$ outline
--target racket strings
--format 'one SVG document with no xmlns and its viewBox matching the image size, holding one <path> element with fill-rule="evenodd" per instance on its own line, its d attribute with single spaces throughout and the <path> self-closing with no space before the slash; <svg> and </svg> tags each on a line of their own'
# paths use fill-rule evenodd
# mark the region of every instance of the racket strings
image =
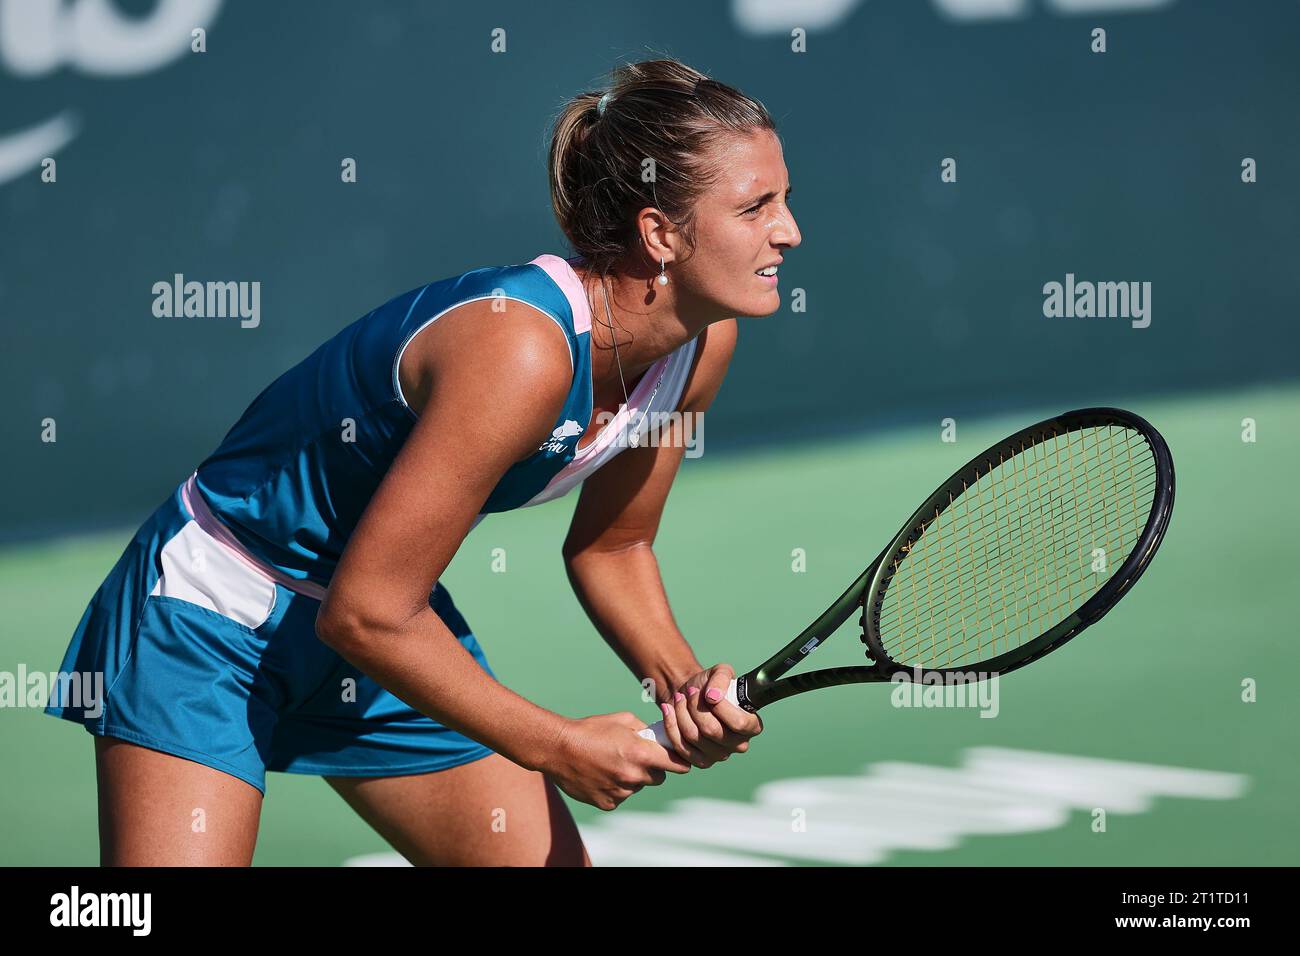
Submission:
<svg viewBox="0 0 1300 956">
<path fill-rule="evenodd" d="M 969 606 L 990 598 L 991 578 L 980 569 L 972 567 L 959 573 L 945 588 L 935 602 L 907 609 L 905 614 L 942 615 L 954 606 Z M 1005 576 L 1020 582 L 1009 596 L 1002 588 L 999 598 L 1004 608 L 1008 597 L 1012 604 L 1031 595 L 1039 586 L 1040 569 L 1037 562 L 1031 566 L 1027 551 L 1022 561 L 1010 569 Z M 1116 525 L 1115 530 L 1120 533 L 1141 532 L 1138 520 L 1145 524 L 1145 514 L 1139 518 L 1126 518 L 1123 525 Z M 1068 541 L 1057 541 L 1055 552 L 1045 558 L 1054 565 L 1068 556 L 1064 553 L 1071 547 Z M 899 619 L 902 613 L 896 604 L 888 615 L 882 614 L 881 621 L 882 629 Z M 1032 582 L 1027 578 L 1031 569 L 1037 577 Z M 1059 579 L 1054 590 L 1059 595 Z M 1068 602 L 1069 592 L 1061 598 Z"/>
<path fill-rule="evenodd" d="M 988 521 L 982 538 L 969 535 L 965 538 L 947 539 L 936 539 L 936 546 L 942 558 L 945 549 L 960 550 L 976 547 L 983 547 L 982 555 L 987 559 L 998 555 L 998 551 L 990 551 L 991 546 L 996 547 L 1005 543 L 1007 530 L 1015 531 L 1022 535 L 1027 531 L 1034 532 L 1040 530 L 1032 525 L 1026 530 L 1025 523 L 1025 494 L 1014 500 L 1005 495 L 1002 500 L 983 501 L 984 509 L 992 514 L 992 519 Z M 1053 520 L 1056 514 L 1064 512 L 1070 500 L 1063 496 L 1058 499 L 1054 509 L 1043 510 L 1040 506 L 1039 517 Z M 959 523 L 968 517 L 965 512 L 969 510 L 971 499 L 962 500 L 957 510 L 953 510 L 949 515 L 950 523 Z M 1055 486 L 1048 482 L 1045 486 L 1046 495 L 1040 495 L 1040 501 L 1050 500 L 1051 495 L 1062 490 L 1062 482 L 1058 480 Z M 1074 476 L 1076 486 L 1081 479 L 1094 479 L 1096 474 L 1076 474 Z M 1021 462 L 1032 459 L 1032 453 L 1021 456 Z M 927 577 L 932 569 L 926 568 Z"/>
<path fill-rule="evenodd" d="M 1025 522 L 1026 510 L 1022 493 L 1018 499 L 1005 491 L 1001 498 L 991 496 L 983 499 L 984 507 L 993 517 L 987 522 L 990 532 L 975 542 L 938 538 L 934 542 L 939 561 L 943 562 L 952 554 L 974 547 L 976 559 L 965 577 L 977 580 L 975 572 L 983 570 L 988 587 L 985 593 L 976 590 L 965 600 L 974 601 L 977 612 L 979 599 L 984 598 L 991 608 L 1002 612 L 1002 622 L 995 622 L 994 637 L 999 623 L 1004 627 L 1008 616 L 1018 607 L 1021 597 L 1019 590 L 1022 582 L 1026 592 L 1039 583 L 1028 581 L 1029 565 L 1026 561 L 1007 567 L 1003 561 L 1016 559 L 1003 553 L 1002 543 L 1011 539 L 1036 541 L 1041 535 L 1041 526 L 1055 519 L 1055 511 L 1039 508 L 1039 526 Z M 934 605 L 933 562 L 925 562 L 924 572 L 926 600 L 931 602 L 926 608 L 908 607 L 905 611 L 914 616 L 927 611 L 933 628 L 935 614 L 947 612 L 948 598 L 961 586 L 962 578 L 958 578 L 956 590 L 949 581 L 938 600 L 943 606 Z M 1042 468 L 1033 456 L 1032 448 L 1022 450 L 1018 461 L 1024 473 L 1038 475 Z M 960 521 L 972 498 L 952 513 L 953 523 Z M 1047 493 L 1039 500 L 1048 500 L 1051 494 L 1061 489 L 1047 484 Z M 947 646 L 951 656 L 952 635 L 950 631 Z M 1011 581 L 1012 593 L 1007 595 L 1007 581 Z M 1031 549 L 1020 549 L 1026 556 L 1033 553 Z M 998 591 L 995 596 L 992 592 L 995 585 Z M 1014 465 L 1009 473 L 1015 474 Z"/>
<path fill-rule="evenodd" d="M 999 545 L 1004 541 L 996 519 L 981 527 L 972 526 L 960 532 L 956 540 L 943 542 L 943 547 L 962 548 L 987 548 Z M 1065 514 L 1074 504 L 1073 499 L 1061 494 L 1045 513 L 1040 506 L 1040 516 L 1045 519 L 1054 519 Z M 1014 513 L 1022 526 L 1024 521 L 1023 514 L 1015 510 L 1022 505 L 1019 501 L 1000 508 L 995 505 L 996 517 Z M 1138 481 L 1148 479 L 1153 488 L 1157 469 L 1153 465 L 1135 477 L 1134 490 L 1136 494 Z M 1040 499 L 1044 502 L 1048 500 L 1051 493 L 1061 490 L 1059 486 L 1055 488 L 1048 486 L 1046 490 L 1047 494 Z M 932 517 L 924 526 L 927 531 L 934 522 Z M 902 559 L 897 559 L 893 562 L 895 570 Z M 1099 498 L 1097 504 L 1107 502 L 1106 498 Z M 972 574 L 978 569 L 973 567 L 966 570 Z M 955 499 L 954 507 L 962 500 Z"/>
<path fill-rule="evenodd" d="M 1113 425 L 1079 429 L 1026 441 L 948 498 L 949 504 L 924 521 L 920 534 L 891 564 L 892 574 L 879 612 L 878 631 L 892 660 L 927 667 L 959 666 L 1014 649 L 1053 628 L 1100 589 L 1129 554 L 1145 528 L 1155 494 L 1157 474 L 1152 451 L 1141 433 Z"/>
<path fill-rule="evenodd" d="M 986 566 L 1003 557 L 1007 552 L 1005 539 L 997 534 L 995 523 L 991 530 L 981 538 L 969 538 L 951 543 L 945 542 L 939 547 L 955 551 L 963 547 L 970 549 L 984 561 L 970 562 L 958 572 L 948 572 L 947 586 L 938 600 L 943 601 L 963 592 L 967 584 L 981 581 L 991 587 L 994 580 L 983 572 Z M 1027 530 L 1022 516 L 1016 519 L 1018 523 L 1016 530 L 1021 533 L 1036 533 L 1046 524 L 1052 525 L 1058 520 L 1072 520 L 1079 524 L 1090 523 L 1118 501 L 1118 495 L 1109 498 L 1102 496 L 1095 501 L 1087 515 L 1068 515 L 1071 501 L 1063 495 L 1052 506 L 1039 509 L 1037 523 L 1031 522 Z M 882 615 L 882 621 L 887 621 L 903 612 L 912 613 L 929 610 L 930 605 L 904 607 L 897 601 L 888 613 Z M 1143 481 L 1154 488 L 1156 469 L 1152 467 L 1137 477 L 1133 484 L 1135 491 Z M 1054 532 L 1051 536 L 1057 551 L 1069 547 L 1069 539 Z M 1035 552 L 1023 548 L 1018 551 L 1024 569 Z M 1138 520 L 1145 516 L 1134 510 L 1123 521 Z M 1116 523 L 1116 530 L 1127 532 L 1133 529 L 1126 524 Z M 928 578 L 934 569 L 927 566 L 923 572 Z M 1060 555 L 1054 552 L 1047 557 L 1058 560 Z"/>
<path fill-rule="evenodd" d="M 992 559 L 1001 557 L 1007 547 L 1001 519 L 1014 514 L 1021 534 L 1025 531 L 1023 502 L 1018 500 L 992 506 L 993 520 L 986 522 L 981 531 L 972 523 L 954 540 L 940 540 L 937 546 L 941 559 L 946 551 L 974 550 L 976 554 L 984 558 L 985 562 L 970 562 L 955 575 L 945 566 L 950 586 L 945 591 L 959 590 L 969 580 L 983 580 L 990 588 L 996 580 L 982 573 L 985 565 Z M 1044 521 L 1054 522 L 1059 518 L 1064 519 L 1067 510 L 1077 506 L 1072 497 L 1062 494 L 1048 507 L 1039 506 L 1039 525 L 1031 524 L 1028 530 L 1036 532 Z M 1145 481 L 1154 488 L 1156 469 L 1153 465 L 1136 476 L 1133 485 L 1135 495 L 1139 484 Z M 1099 508 L 1115 502 L 1102 495 L 1093 503 L 1091 513 L 1078 519 L 1084 522 L 1094 519 Z M 1054 486 L 1048 483 L 1039 501 L 1044 505 L 1051 500 L 1051 495 L 1062 490 L 1063 482 Z M 953 523 L 963 522 L 968 505 L 957 498 L 959 511 L 953 511 Z M 894 617 L 903 612 L 914 613 L 919 609 L 914 605 L 907 608 L 897 601 L 891 610 Z M 933 569 L 931 561 L 919 573 L 913 575 L 913 586 L 918 575 L 925 575 L 928 590 Z M 1076 478 L 1096 479 L 1097 468 L 1084 475 L 1075 474 Z M 1019 552 L 1027 563 L 1033 554 L 1031 550 L 1021 548 Z M 1056 534 L 1057 547 L 1068 547 L 1067 540 Z M 885 612 L 880 619 L 887 622 L 892 615 Z M 925 563 L 925 558 L 917 553 L 916 558 Z M 925 605 L 918 610 L 928 610 Z"/>
<path fill-rule="evenodd" d="M 1044 595 L 1045 584 L 1050 586 L 1056 601 L 1046 598 L 1045 610 L 1049 612 L 1070 602 L 1076 596 L 1070 585 L 1061 593 L 1061 577 L 1045 577 L 1044 565 L 1059 565 L 1062 553 L 1043 554 L 1044 538 L 1058 530 L 1074 531 L 1078 528 L 1052 529 L 1059 511 L 1041 506 L 1062 489 L 1062 481 L 1046 482 L 1046 494 L 1039 496 L 1038 522 L 1025 506 L 1023 492 L 1018 498 L 1004 492 L 1002 498 L 982 499 L 993 516 L 990 524 L 1000 534 L 999 543 L 1007 537 L 1020 545 L 1021 560 L 1008 566 L 998 560 L 1006 556 L 989 550 L 977 554 L 976 569 L 983 571 L 989 583 L 986 594 L 974 593 L 977 619 L 979 597 L 987 598 L 994 613 L 988 633 L 993 643 L 977 642 L 976 651 L 982 655 L 1009 648 L 996 646 L 998 639 L 1007 635 L 1012 623 L 1022 623 L 1021 616 L 1031 608 L 1032 594 Z M 1107 500 L 1094 500 L 1089 482 L 1097 480 L 1097 468 L 1074 472 L 1070 493 L 1084 501 L 1091 523 L 1108 523 Z M 1035 454 L 1031 445 L 1022 452 L 1008 471 L 1023 488 L 1036 481 L 1041 483 L 1045 458 Z M 944 547 L 944 539 L 938 538 L 933 552 L 942 560 L 951 550 Z M 954 634 L 951 629 L 944 644 L 950 658 Z M 946 608 L 928 608 L 932 629 L 936 611 L 945 612 Z M 927 580 L 926 592 L 933 594 L 933 581 Z M 927 567 L 927 579 L 932 578 L 935 570 Z M 1059 447 L 1053 450 L 1053 457 L 1059 460 Z M 968 629 L 963 626 L 962 637 L 969 637 Z M 965 625 L 970 615 L 961 613 Z M 954 522 L 962 513 L 953 511 Z M 1104 534 L 1105 540 L 1110 542 L 1111 534 Z M 1027 559 L 1032 556 L 1038 559 L 1032 563 Z"/>
<path fill-rule="evenodd" d="M 1045 611 L 1069 604 L 1076 596 L 1070 581 L 1062 594 L 1060 575 L 1045 580 L 1044 563 L 1059 564 L 1062 554 L 1043 555 L 1041 542 L 1055 520 L 1059 510 L 1040 507 L 1036 525 L 1021 502 L 1005 493 L 1001 498 L 985 496 L 983 502 L 993 515 L 991 525 L 1000 532 L 1011 534 L 1016 542 L 1029 545 L 1020 549 L 1025 556 L 1036 555 L 1040 560 L 1032 566 L 1025 560 L 1009 565 L 998 562 L 999 553 L 989 550 L 977 555 L 979 567 L 985 570 L 989 585 L 983 593 L 975 591 L 975 616 L 978 620 L 978 599 L 985 598 L 995 613 L 988 631 L 994 642 L 1006 635 L 1012 622 L 1027 623 L 1020 619 L 1030 607 L 1030 595 L 1037 591 L 1041 598 L 1044 594 L 1044 584 L 1049 584 L 1056 601 L 1046 598 Z M 1044 461 L 1028 450 L 1008 471 L 1018 475 L 1022 485 L 1026 477 L 1036 481 L 1042 478 Z M 1086 502 L 1091 498 L 1091 487 L 1080 479 L 1095 479 L 1097 475 L 1086 472 L 1074 474 L 1072 493 Z M 1101 524 L 1109 523 L 1105 497 L 1092 501 L 1087 514 L 1094 524 L 1098 516 L 1097 505 L 1101 506 Z M 942 559 L 949 550 L 943 538 L 936 538 L 934 552 Z M 1060 480 L 1047 485 L 1049 495 L 1039 497 L 1040 505 L 1049 500 L 1051 492 L 1060 490 Z M 951 659 L 954 630 L 949 630 L 945 646 Z M 986 654 L 992 650 L 986 642 L 977 642 L 976 651 Z M 935 612 L 946 613 L 947 607 L 928 609 L 933 629 Z M 963 626 L 961 636 L 969 639 L 969 627 Z M 963 624 L 968 624 L 971 615 L 962 612 Z M 927 591 L 933 594 L 933 581 L 927 583 Z M 1112 536 L 1106 533 L 1105 540 L 1110 541 Z"/>
<path fill-rule="evenodd" d="M 974 617 L 978 618 L 978 604 L 983 597 L 993 610 L 1001 609 L 1001 620 L 994 620 L 989 630 L 995 640 L 1000 629 L 1004 631 L 1012 614 L 1018 618 L 1022 586 L 1026 594 L 1040 582 L 1028 580 L 1026 563 L 1006 565 L 1007 556 L 999 552 L 998 545 L 1011 534 L 1019 541 L 1035 541 L 1040 535 L 1040 527 L 1026 526 L 1024 506 L 1004 491 L 1002 497 L 984 497 L 985 510 L 992 516 L 988 523 L 992 530 L 980 544 L 994 542 L 994 546 L 977 551 L 975 564 L 986 572 L 984 576 L 989 583 L 984 593 L 976 589 L 963 599 L 973 604 Z M 941 617 L 949 611 L 949 599 L 959 595 L 948 581 L 936 604 L 932 565 L 924 568 L 926 607 L 917 607 L 919 587 L 913 586 L 912 606 L 905 609 L 913 618 L 927 613 L 929 629 L 934 631 L 936 613 Z M 969 548 L 971 544 L 937 536 L 932 539 L 932 552 L 942 564 L 964 544 Z M 972 615 L 958 606 L 963 625 L 959 643 L 965 643 L 969 636 L 967 622 Z M 945 643 L 946 657 L 952 659 L 955 629 L 949 628 Z M 1026 474 L 1034 461 L 1031 456 L 1022 452 L 1021 464 Z M 1053 513 L 1040 508 L 1039 517 L 1051 519 Z M 899 650 L 905 654 L 914 648 L 907 646 Z M 1007 594 L 1007 581 L 1011 582 L 1011 595 Z M 913 567 L 920 570 L 922 561 Z M 954 519 L 961 513 L 953 511 Z"/>
</svg>

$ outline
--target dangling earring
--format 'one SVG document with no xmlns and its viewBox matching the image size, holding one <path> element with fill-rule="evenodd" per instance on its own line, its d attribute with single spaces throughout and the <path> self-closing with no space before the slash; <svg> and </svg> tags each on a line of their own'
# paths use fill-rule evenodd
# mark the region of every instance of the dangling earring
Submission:
<svg viewBox="0 0 1300 956">
<path fill-rule="evenodd" d="M 657 280 L 658 284 L 661 286 L 666 286 L 669 281 L 665 271 L 664 259 L 661 257 L 661 273 Z"/>
</svg>

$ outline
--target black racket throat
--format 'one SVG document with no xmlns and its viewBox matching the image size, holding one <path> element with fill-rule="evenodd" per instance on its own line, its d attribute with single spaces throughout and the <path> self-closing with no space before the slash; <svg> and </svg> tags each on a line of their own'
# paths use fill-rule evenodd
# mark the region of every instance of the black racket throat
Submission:
<svg viewBox="0 0 1300 956">
<path fill-rule="evenodd" d="M 1174 464 L 1164 439 L 1146 420 L 1117 408 L 1089 408 L 1068 412 L 1021 430 L 973 457 L 921 505 L 881 554 L 818 619 L 763 664 L 737 679 L 737 700 L 749 712 L 798 693 L 841 684 L 888 682 L 897 679 L 944 683 L 984 679 L 1013 671 L 1057 649 L 1105 615 L 1126 594 L 1148 566 L 1167 530 L 1174 499 Z M 787 676 L 856 613 L 868 664 L 829 668 Z"/>
</svg>

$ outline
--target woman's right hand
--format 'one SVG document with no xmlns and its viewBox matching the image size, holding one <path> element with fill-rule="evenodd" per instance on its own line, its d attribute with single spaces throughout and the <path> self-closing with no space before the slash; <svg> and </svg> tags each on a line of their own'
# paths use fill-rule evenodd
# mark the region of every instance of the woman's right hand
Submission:
<svg viewBox="0 0 1300 956">
<path fill-rule="evenodd" d="M 629 711 L 567 720 L 550 754 L 540 769 L 572 798 L 604 810 L 613 810 L 626 799 L 647 785 L 661 785 L 667 772 L 684 774 L 690 771 L 690 764 L 654 741 L 637 736 L 646 724 Z"/>
</svg>

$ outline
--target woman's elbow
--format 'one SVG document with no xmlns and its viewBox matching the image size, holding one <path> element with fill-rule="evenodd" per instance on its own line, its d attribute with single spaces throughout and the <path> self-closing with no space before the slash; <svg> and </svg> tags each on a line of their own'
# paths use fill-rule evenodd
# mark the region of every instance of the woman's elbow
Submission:
<svg viewBox="0 0 1300 956">
<path fill-rule="evenodd" d="M 383 600 L 357 599 L 354 592 L 340 591 L 332 585 L 318 611 L 315 623 L 315 629 L 318 639 L 327 646 L 349 659 L 359 656 L 363 649 L 409 634 L 423 612 L 432 612 L 428 601 L 417 601 L 409 607 L 404 600 L 388 597 Z"/>
<path fill-rule="evenodd" d="M 322 603 L 315 620 L 315 632 L 318 639 L 324 644 L 334 650 L 339 651 L 347 644 L 351 635 L 355 635 L 358 629 L 355 619 L 332 607 L 327 600 Z"/>
<path fill-rule="evenodd" d="M 315 620 L 315 632 L 320 641 L 340 654 L 354 650 L 377 632 L 386 628 L 377 616 L 330 592 L 322 603 Z"/>
</svg>

